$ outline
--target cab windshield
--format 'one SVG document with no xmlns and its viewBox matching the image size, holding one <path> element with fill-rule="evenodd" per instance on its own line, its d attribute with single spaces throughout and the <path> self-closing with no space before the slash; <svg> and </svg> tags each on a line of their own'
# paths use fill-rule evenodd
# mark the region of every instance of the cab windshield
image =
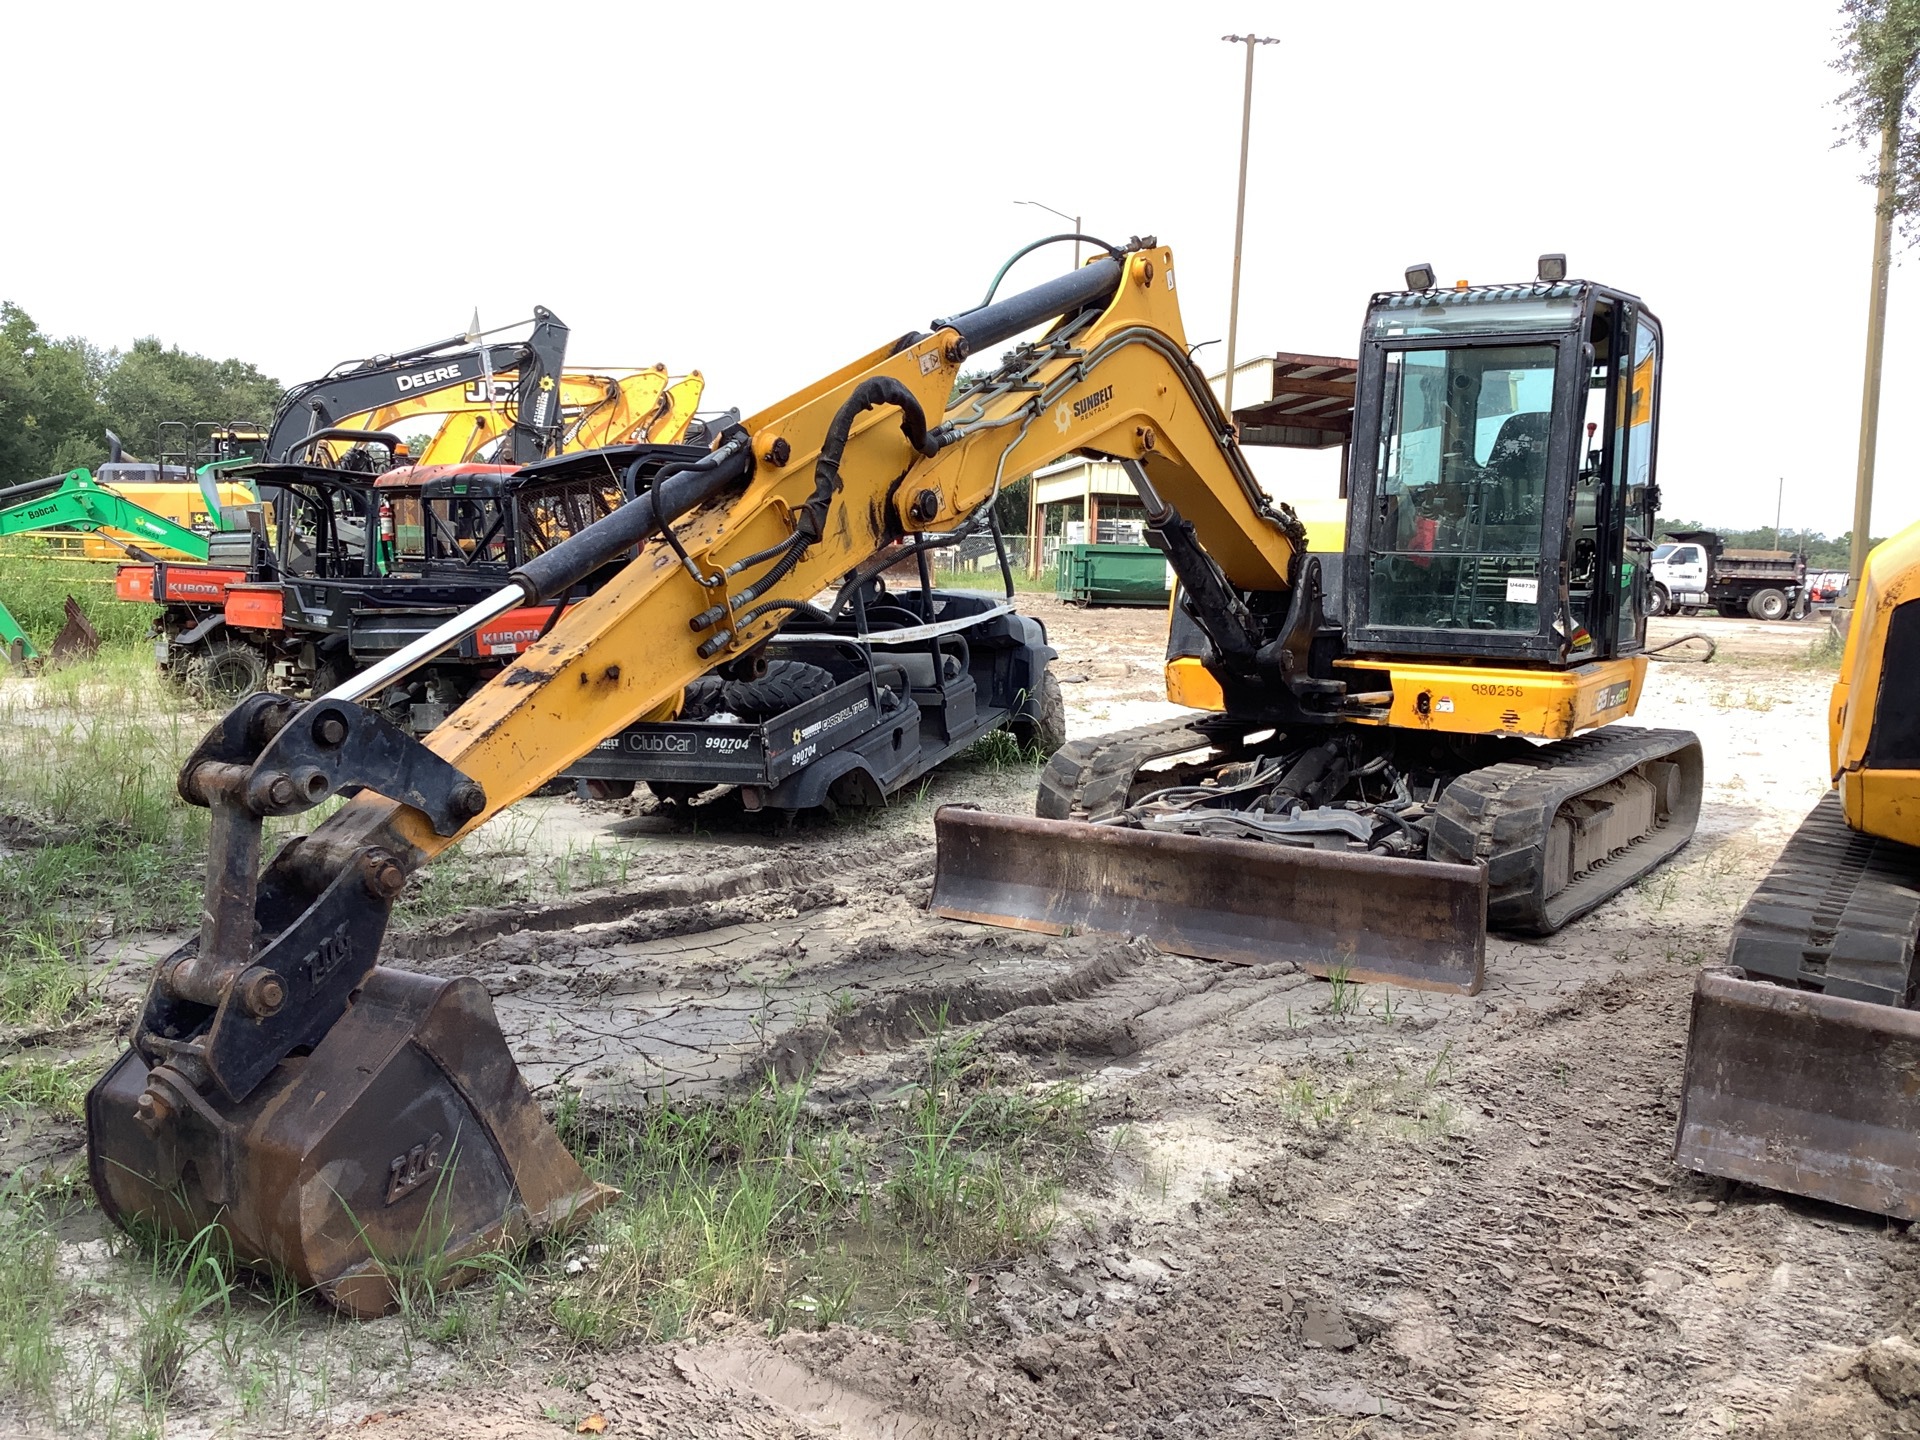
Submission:
<svg viewBox="0 0 1920 1440">
<path fill-rule="evenodd" d="M 1371 546 L 1370 624 L 1533 632 L 1539 629 L 1540 580 L 1540 557 L 1557 347 L 1552 344 L 1458 347 L 1388 352 L 1377 468 L 1379 485 Z"/>
</svg>

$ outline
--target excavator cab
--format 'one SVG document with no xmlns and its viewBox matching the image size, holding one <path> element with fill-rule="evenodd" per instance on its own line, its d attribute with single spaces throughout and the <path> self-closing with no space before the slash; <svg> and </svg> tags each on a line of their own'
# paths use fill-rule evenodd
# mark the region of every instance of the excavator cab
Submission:
<svg viewBox="0 0 1920 1440">
<path fill-rule="evenodd" d="M 1589 282 L 1564 280 L 1530 285 L 1419 289 L 1374 295 L 1363 329 L 1349 493 L 1345 626 L 1348 649 L 1372 656 L 1435 656 L 1537 667 L 1567 667 L 1634 654 L 1645 645 L 1647 576 L 1657 492 L 1653 484 L 1661 337 L 1659 322 L 1636 297 Z"/>
</svg>

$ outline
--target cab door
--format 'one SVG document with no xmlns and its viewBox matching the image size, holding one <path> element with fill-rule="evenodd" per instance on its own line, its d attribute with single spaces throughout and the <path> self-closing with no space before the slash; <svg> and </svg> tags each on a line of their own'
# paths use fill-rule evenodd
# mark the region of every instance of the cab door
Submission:
<svg viewBox="0 0 1920 1440">
<path fill-rule="evenodd" d="M 1634 653 L 1645 646 L 1654 522 L 1659 498 L 1655 478 L 1661 359 L 1661 334 L 1658 320 L 1636 304 L 1623 308 L 1621 334 L 1632 338 L 1623 348 L 1614 413 L 1614 483 L 1612 487 L 1613 534 L 1619 538 L 1610 549 L 1616 654 Z"/>
<path fill-rule="evenodd" d="M 1707 562 L 1704 548 L 1696 542 L 1679 546 L 1669 560 L 1668 567 L 1671 577 L 1668 586 L 1674 605 L 1703 605 L 1707 603 Z"/>
</svg>

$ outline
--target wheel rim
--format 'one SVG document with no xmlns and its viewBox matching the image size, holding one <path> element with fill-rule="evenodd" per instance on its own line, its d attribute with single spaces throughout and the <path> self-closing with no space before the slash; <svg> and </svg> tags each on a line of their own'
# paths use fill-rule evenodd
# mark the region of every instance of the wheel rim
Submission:
<svg viewBox="0 0 1920 1440">
<path fill-rule="evenodd" d="M 229 653 L 211 658 L 203 665 L 201 687 L 208 698 L 218 702 L 231 702 L 243 698 L 257 688 L 261 679 L 259 669 L 250 658 Z"/>
</svg>

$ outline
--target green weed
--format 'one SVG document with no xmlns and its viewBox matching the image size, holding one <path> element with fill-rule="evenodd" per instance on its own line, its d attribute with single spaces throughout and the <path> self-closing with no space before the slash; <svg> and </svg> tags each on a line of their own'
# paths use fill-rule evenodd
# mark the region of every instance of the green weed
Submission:
<svg viewBox="0 0 1920 1440">
<path fill-rule="evenodd" d="M 1024 743 L 1010 730 L 1002 729 L 990 732 L 976 740 L 965 753 L 964 759 L 983 764 L 996 771 L 1018 768 L 1030 768 L 1045 764 L 1050 757 L 1035 746 Z"/>
<path fill-rule="evenodd" d="M 65 1307 L 65 1292 L 57 1271 L 57 1248 L 52 1232 L 31 1215 L 9 1203 L 0 1203 L 0 1391 L 45 1403 L 51 1400 L 61 1366 L 61 1354 L 54 1335 L 54 1323 Z"/>
<path fill-rule="evenodd" d="M 1328 1005 L 1329 1013 L 1336 1019 L 1348 1018 L 1357 1008 L 1359 1003 L 1358 986 L 1352 981 L 1350 967 L 1344 964 L 1330 968 L 1327 975 L 1330 991 Z"/>
<path fill-rule="evenodd" d="M 90 1061 L 61 1061 L 27 1052 L 0 1061 L 0 1106 L 42 1109 L 63 1119 L 78 1120 L 82 1118 L 84 1098 L 97 1074 L 98 1063 Z"/>
<path fill-rule="evenodd" d="M 62 559 L 43 541 L 21 537 L 0 543 L 0 599 L 44 655 L 65 622 L 64 603 L 69 594 L 78 601 L 104 642 L 130 644 L 144 640 L 155 611 L 151 606 L 117 600 L 114 595 L 115 566 L 109 562 Z"/>
</svg>

